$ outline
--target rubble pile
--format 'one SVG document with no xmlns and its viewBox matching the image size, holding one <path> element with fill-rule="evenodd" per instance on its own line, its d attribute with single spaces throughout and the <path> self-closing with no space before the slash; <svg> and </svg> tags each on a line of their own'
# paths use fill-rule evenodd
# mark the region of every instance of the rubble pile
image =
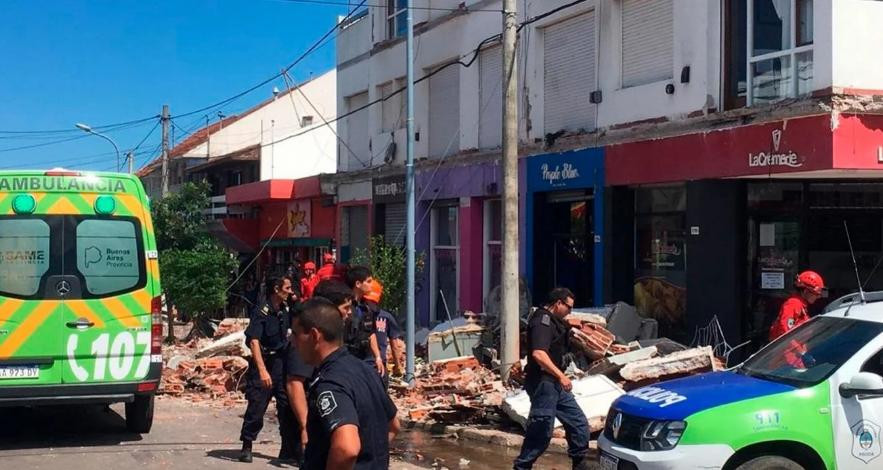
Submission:
<svg viewBox="0 0 883 470">
<path fill-rule="evenodd" d="M 249 366 L 247 358 L 251 354 L 245 343 L 244 331 L 248 324 L 248 319 L 225 319 L 220 323 L 213 339 L 201 338 L 179 345 L 168 346 L 164 348 L 164 366 L 160 394 L 183 397 L 194 402 L 208 401 L 213 404 L 226 407 L 244 401 L 245 373 Z"/>
<path fill-rule="evenodd" d="M 662 381 L 722 369 L 724 365 L 709 346 L 690 348 L 667 339 L 642 338 L 633 332 L 608 329 L 608 320 L 604 316 L 592 313 L 572 313 L 567 318 L 573 363 L 566 372 L 573 381 L 573 393 L 588 419 L 592 432 L 602 431 L 610 405 L 621 395 L 635 389 Z M 513 366 L 509 384 L 504 386 L 496 370 L 500 361 L 484 361 L 480 364 L 479 359 L 496 358 L 496 351 L 488 340 L 473 348 L 477 357 L 459 357 L 452 359 L 433 361 L 417 370 L 416 386 L 412 389 L 403 384 L 391 386 L 393 396 L 400 411 L 412 421 L 428 421 L 463 424 L 484 424 L 495 422 L 502 414 L 513 422 L 525 427 L 530 405 L 526 392 L 522 389 L 524 360 Z M 636 333 L 640 321 L 618 319 L 621 324 L 626 323 Z"/>
<path fill-rule="evenodd" d="M 404 412 L 412 421 L 424 421 L 428 419 L 444 423 L 469 423 L 486 422 L 492 414 L 498 414 L 505 390 L 497 373 L 481 366 L 474 357 L 467 356 L 432 362 L 417 372 L 416 385 L 411 390 L 404 384 L 391 386 L 392 396 L 398 408 Z"/>
</svg>

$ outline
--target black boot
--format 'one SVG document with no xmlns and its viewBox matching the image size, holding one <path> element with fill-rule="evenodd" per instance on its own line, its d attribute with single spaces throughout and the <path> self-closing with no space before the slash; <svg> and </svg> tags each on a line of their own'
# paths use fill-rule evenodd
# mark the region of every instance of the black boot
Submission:
<svg viewBox="0 0 883 470">
<path fill-rule="evenodd" d="M 253 459 L 252 452 L 252 441 L 243 441 L 241 452 L 238 461 L 245 463 L 252 463 Z"/>
</svg>

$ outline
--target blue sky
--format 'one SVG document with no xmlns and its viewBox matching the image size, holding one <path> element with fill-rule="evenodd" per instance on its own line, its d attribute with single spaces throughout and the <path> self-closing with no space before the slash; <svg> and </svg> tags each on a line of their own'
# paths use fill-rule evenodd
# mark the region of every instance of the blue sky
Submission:
<svg viewBox="0 0 883 470">
<path fill-rule="evenodd" d="M 290 63 L 336 23 L 338 15 L 346 14 L 346 7 L 292 3 L 281 0 L 155 0 L 151 1 L 67 0 L 2 0 L 0 18 L 0 169 L 65 167 L 100 170 L 112 170 L 116 159 L 112 146 L 102 139 L 79 132 L 46 134 L 9 134 L 2 131 L 58 130 L 71 129 L 77 121 L 95 126 L 123 122 L 159 114 L 162 104 L 169 104 L 173 117 L 223 100 L 262 82 Z M 334 41 L 308 57 L 290 72 L 299 81 L 329 69 L 334 66 Z M 229 116 L 270 97 L 273 86 L 285 87 L 281 78 L 220 109 Z M 148 134 L 154 121 L 129 129 L 121 129 L 108 133 L 122 149 L 132 148 Z M 181 118 L 175 122 L 186 129 L 197 128 L 205 119 L 202 114 Z M 149 152 L 161 142 L 158 128 L 139 150 Z M 10 150 L 19 147 L 81 137 L 75 140 L 31 149 Z M 152 157 L 145 153 L 136 157 L 138 167 Z"/>
</svg>

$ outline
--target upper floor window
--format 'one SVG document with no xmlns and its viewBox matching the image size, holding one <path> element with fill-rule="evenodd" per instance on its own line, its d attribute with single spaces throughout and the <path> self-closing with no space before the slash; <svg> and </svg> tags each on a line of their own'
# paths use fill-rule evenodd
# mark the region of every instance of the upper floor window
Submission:
<svg viewBox="0 0 883 470">
<path fill-rule="evenodd" d="M 791 97 L 806 95 L 812 91 L 813 69 L 813 0 L 748 0 L 747 8 L 748 30 L 746 35 L 748 43 L 747 97 L 748 105 L 769 103 Z"/>
<path fill-rule="evenodd" d="M 456 64 L 449 64 L 435 69 L 435 73 L 429 78 L 429 158 L 439 158 L 458 153 L 460 149 L 460 66 Z"/>
<path fill-rule="evenodd" d="M 405 98 L 406 92 L 401 90 L 406 86 L 406 82 L 405 78 L 400 78 L 386 83 L 378 87 L 379 94 L 383 100 L 381 106 L 381 132 L 392 132 L 404 126 L 405 112 Z"/>
<path fill-rule="evenodd" d="M 388 38 L 391 39 L 399 37 L 403 37 L 406 35 L 407 25 L 406 21 L 407 17 L 407 0 L 387 0 L 387 26 Z"/>
<path fill-rule="evenodd" d="M 673 0 L 621 0 L 622 12 L 621 22 L 622 28 L 622 86 L 627 87 L 643 85 L 669 79 L 673 77 L 673 51 L 674 39 Z"/>
<path fill-rule="evenodd" d="M 301 127 L 308 127 L 312 125 L 313 125 L 314 117 L 311 115 L 306 115 L 301 117 Z"/>
<path fill-rule="evenodd" d="M 574 132 L 579 131 L 593 131 L 596 126 L 596 106 L 590 102 L 590 95 L 597 85 L 596 74 L 596 26 L 595 11 L 591 10 L 548 26 L 543 29 L 543 105 L 544 129 L 546 134 L 565 130 Z"/>
</svg>

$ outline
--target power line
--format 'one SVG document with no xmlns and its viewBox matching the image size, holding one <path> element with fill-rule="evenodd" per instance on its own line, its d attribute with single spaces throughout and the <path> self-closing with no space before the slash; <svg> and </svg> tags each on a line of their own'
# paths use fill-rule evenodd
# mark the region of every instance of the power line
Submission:
<svg viewBox="0 0 883 470">
<path fill-rule="evenodd" d="M 0 134 L 21 134 L 25 135 L 30 134 L 50 134 L 73 133 L 78 133 L 83 131 L 75 128 L 70 129 L 40 130 L 19 130 L 15 131 L 11 130 L 0 130 Z M 138 124 L 159 118 L 159 114 L 153 116 L 119 123 L 94 126 L 90 126 L 96 130 L 108 130 L 111 128 L 116 128 L 129 125 Z"/>
<path fill-rule="evenodd" d="M 136 152 L 153 133 L 158 127 L 161 121 L 157 120 L 155 124 L 148 133 L 131 151 L 132 153 Z"/>
<path fill-rule="evenodd" d="M 313 103 L 296 83 L 293 83 L 294 87 L 301 95 L 324 123 L 324 126 L 328 127 L 337 139 L 356 160 L 360 162 L 364 168 L 370 167 L 370 163 L 365 163 L 338 134 L 321 112 Z M 294 106 L 294 100 L 290 89 L 288 72 L 284 72 L 283 77 L 289 89 L 289 93 L 288 94 L 291 100 L 292 106 Z"/>
<path fill-rule="evenodd" d="M 473 55 L 469 61 L 465 62 L 461 60 L 453 61 L 439 67 L 414 81 L 415 85 L 427 80 L 447 68 L 455 65 L 459 65 L 468 68 L 476 61 L 479 55 L 481 48 L 488 44 L 499 40 L 500 34 L 496 34 L 487 38 L 481 42 L 472 53 Z M 398 89 L 387 96 L 376 99 L 359 107 L 328 120 L 327 124 L 331 124 L 353 115 L 379 103 L 386 101 L 399 94 L 405 91 L 407 86 Z M 282 142 L 318 129 L 314 127 L 285 137 L 266 144 L 270 145 Z"/>
<path fill-rule="evenodd" d="M 215 104 L 175 116 L 179 118 L 201 113 L 222 106 L 250 93 L 280 77 L 284 73 L 289 71 L 322 45 L 322 43 L 338 30 L 353 14 L 359 8 L 365 4 L 367 0 L 362 0 L 359 4 L 355 6 L 353 12 L 348 13 L 344 18 L 325 33 L 322 37 L 290 64 L 280 72 L 252 87 L 231 97 L 216 103 Z"/>
<path fill-rule="evenodd" d="M 0 153 L 36 148 L 54 145 L 90 137 L 90 134 L 82 133 L 83 134 L 52 141 L 14 147 L 0 148 Z M 140 120 L 138 121 L 131 121 L 128 123 L 119 125 L 111 129 L 103 130 L 106 132 L 112 132 L 137 127 L 147 121 Z"/>
<path fill-rule="evenodd" d="M 441 66 L 417 79 L 414 82 L 415 85 L 427 80 L 447 68 L 455 65 L 459 65 L 465 68 L 469 68 L 477 59 L 482 48 L 501 39 L 501 34 L 495 34 L 486 38 L 478 44 L 476 48 L 471 52 L 472 56 L 466 63 L 462 61 L 468 54 L 461 56 L 459 60 L 453 61 Z M 329 120 L 328 123 L 334 123 L 340 120 L 353 115 L 379 103 L 386 101 L 399 94 L 407 90 L 407 86 L 398 88 L 387 96 L 379 98 L 355 109 L 349 111 Z M 561 6 L 520 23 L 518 28 L 519 30 L 526 26 L 541 20 L 554 14 L 566 9 L 585 2 L 587 0 L 577 0 Z M 311 128 L 285 137 L 267 144 L 270 145 L 291 139 L 312 131 L 317 128 Z"/>
<path fill-rule="evenodd" d="M 465 6 L 461 8 L 427 7 L 422 7 L 412 6 L 411 10 L 443 11 L 454 12 L 486 12 L 501 13 L 503 10 L 493 9 L 472 9 Z M 289 3 L 315 4 L 345 7 L 350 7 L 352 4 L 329 0 L 275 0 L 280 2 Z M 387 5 L 373 4 L 366 3 L 353 8 L 354 11 L 361 7 L 370 8 L 376 8 L 387 9 Z M 405 6 L 396 6 L 396 13 L 407 11 L 409 8 Z"/>
<path fill-rule="evenodd" d="M 34 162 L 22 163 L 14 165 L 8 165 L 0 166 L 0 169 L 12 169 L 26 167 L 31 167 L 56 166 L 60 164 L 79 165 L 83 165 L 106 162 L 109 161 L 110 157 L 115 156 L 115 151 L 107 154 L 98 154 L 87 156 L 74 157 L 69 159 L 55 160 L 48 162 Z M 148 151 L 134 153 L 137 155 L 142 155 L 149 154 Z M 89 158 L 92 157 L 97 157 L 102 155 L 102 158 Z"/>
</svg>

